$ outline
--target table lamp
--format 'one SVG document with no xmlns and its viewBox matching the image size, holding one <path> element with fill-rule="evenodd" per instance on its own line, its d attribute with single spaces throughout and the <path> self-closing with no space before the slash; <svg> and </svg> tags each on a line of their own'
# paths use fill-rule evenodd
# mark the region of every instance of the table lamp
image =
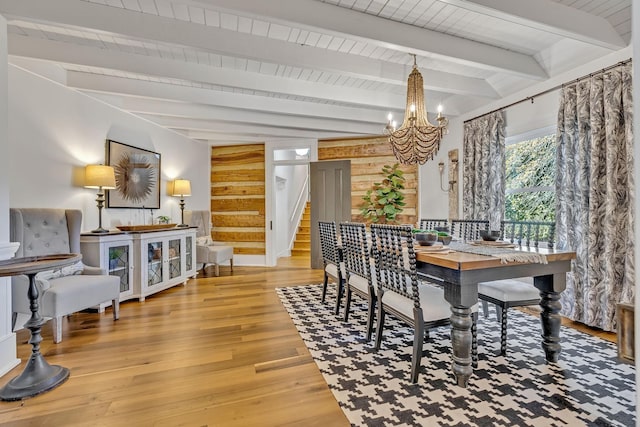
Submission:
<svg viewBox="0 0 640 427">
<path fill-rule="evenodd" d="M 110 232 L 102 227 L 102 210 L 104 206 L 105 196 L 104 189 L 116 189 L 114 169 L 110 166 L 100 165 L 87 165 L 85 168 L 85 188 L 97 188 L 98 190 L 96 199 L 99 215 L 99 225 L 97 229 L 90 231 L 93 233 L 107 233 Z"/>
<path fill-rule="evenodd" d="M 181 222 L 177 227 L 186 227 L 189 225 L 184 223 L 184 205 L 185 207 L 184 197 L 191 196 L 191 188 L 189 180 L 181 179 L 176 179 L 173 184 L 173 190 L 172 195 L 176 197 L 180 197 Z"/>
</svg>

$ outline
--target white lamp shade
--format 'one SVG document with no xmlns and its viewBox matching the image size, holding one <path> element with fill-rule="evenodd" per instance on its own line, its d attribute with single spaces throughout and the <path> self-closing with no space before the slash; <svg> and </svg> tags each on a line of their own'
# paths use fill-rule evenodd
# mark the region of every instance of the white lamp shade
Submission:
<svg viewBox="0 0 640 427">
<path fill-rule="evenodd" d="M 112 166 L 98 165 L 87 165 L 85 168 L 85 188 L 92 188 L 115 189 L 116 187 L 114 170 Z"/>
<path fill-rule="evenodd" d="M 173 184 L 173 190 L 172 195 L 182 197 L 191 196 L 191 188 L 189 180 L 181 179 L 176 179 Z"/>
</svg>

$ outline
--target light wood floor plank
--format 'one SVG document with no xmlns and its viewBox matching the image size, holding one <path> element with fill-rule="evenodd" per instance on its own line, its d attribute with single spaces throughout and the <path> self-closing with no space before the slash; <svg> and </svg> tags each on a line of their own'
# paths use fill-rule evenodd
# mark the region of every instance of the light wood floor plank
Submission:
<svg viewBox="0 0 640 427">
<path fill-rule="evenodd" d="M 213 277 L 213 269 L 208 270 L 209 276 L 199 278 L 147 298 L 145 302 L 129 301 L 122 303 L 120 320 L 113 322 L 110 310 L 105 313 L 77 313 L 63 320 L 63 342 L 53 345 L 50 325 L 44 326 L 41 350 L 49 363 L 62 365 L 71 369 L 71 379 L 51 392 L 20 402 L 0 402 L 0 425 L 15 426 L 345 426 L 349 424 L 274 291 L 276 287 L 322 282 L 322 270 L 310 270 L 308 257 L 282 259 L 277 268 L 235 267 L 233 273 L 223 266 L 220 277 Z M 31 352 L 28 330 L 18 331 L 18 355 L 24 362 Z M 564 319 L 563 323 L 609 340 L 615 340 L 615 335 L 596 331 Z M 0 379 L 0 387 L 23 370 L 25 362 Z"/>
<path fill-rule="evenodd" d="M 349 424 L 274 291 L 276 287 L 322 282 L 322 271 L 308 269 L 309 259 L 293 257 L 280 263 L 276 268 L 248 267 L 221 267 L 221 277 L 213 277 L 213 268 L 205 276 L 147 298 L 145 302 L 129 301 L 121 303 L 120 321 L 113 322 L 110 310 L 103 314 L 77 313 L 63 320 L 63 342 L 53 345 L 50 325 L 44 326 L 41 350 L 50 364 L 59 364 L 71 369 L 71 378 L 55 390 L 21 402 L 0 402 L 0 425 L 23 426 L 175 426 L 180 425 L 207 426 L 345 426 Z M 18 355 L 24 362 L 30 353 L 28 330 L 18 331 Z M 23 364 L 0 379 L 0 387 L 23 370 Z"/>
</svg>

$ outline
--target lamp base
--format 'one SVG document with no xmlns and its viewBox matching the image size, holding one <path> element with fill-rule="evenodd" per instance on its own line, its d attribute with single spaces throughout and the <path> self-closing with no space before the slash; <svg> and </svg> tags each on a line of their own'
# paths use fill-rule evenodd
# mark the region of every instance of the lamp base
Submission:
<svg viewBox="0 0 640 427">
<path fill-rule="evenodd" d="M 91 231 L 91 233 L 98 234 L 102 234 L 109 233 L 109 230 L 105 229 L 101 227 Z"/>
</svg>

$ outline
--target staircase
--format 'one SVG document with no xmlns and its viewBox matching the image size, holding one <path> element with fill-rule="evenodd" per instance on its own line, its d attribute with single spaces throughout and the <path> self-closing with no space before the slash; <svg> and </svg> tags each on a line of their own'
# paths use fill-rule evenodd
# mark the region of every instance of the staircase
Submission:
<svg viewBox="0 0 640 427">
<path fill-rule="evenodd" d="M 302 217 L 296 236 L 293 247 L 291 251 L 291 256 L 310 256 L 310 202 L 307 202 Z"/>
</svg>

